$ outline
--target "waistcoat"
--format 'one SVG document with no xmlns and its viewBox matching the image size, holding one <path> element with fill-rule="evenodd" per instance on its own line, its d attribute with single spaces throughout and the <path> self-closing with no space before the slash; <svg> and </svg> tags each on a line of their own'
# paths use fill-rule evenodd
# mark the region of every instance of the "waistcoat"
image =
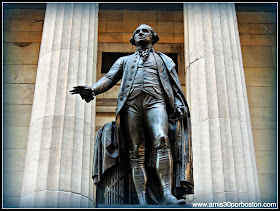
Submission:
<svg viewBox="0 0 280 211">
<path fill-rule="evenodd" d="M 142 57 L 140 59 L 136 74 L 135 79 L 133 83 L 132 88 L 130 92 L 129 99 L 131 99 L 137 96 L 142 92 L 145 92 L 155 97 L 160 99 L 164 98 L 164 97 L 160 81 L 156 59 L 152 51 L 151 51 L 146 61 L 143 61 Z M 161 63 L 163 61 L 157 61 Z"/>
</svg>

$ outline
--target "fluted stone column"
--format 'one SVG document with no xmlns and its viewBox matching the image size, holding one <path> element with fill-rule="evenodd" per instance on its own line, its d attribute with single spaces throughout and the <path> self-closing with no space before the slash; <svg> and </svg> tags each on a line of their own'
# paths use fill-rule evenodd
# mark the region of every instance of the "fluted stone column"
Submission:
<svg viewBox="0 0 280 211">
<path fill-rule="evenodd" d="M 250 117 L 246 88 L 243 66 L 235 7 L 233 3 L 206 3 L 202 4 L 184 3 L 185 54 L 187 98 L 190 106 L 192 131 L 193 149 L 194 191 L 194 195 L 189 197 L 190 202 L 257 202 L 260 196 Z"/>
<path fill-rule="evenodd" d="M 92 84 L 95 82 L 96 72 L 98 8 L 98 4 L 47 3 L 46 11 L 38 65 L 35 89 L 27 147 L 20 206 L 25 207 L 93 207 L 93 183 L 91 175 L 95 126 L 95 101 L 87 104 L 77 95 L 71 95 L 69 91 L 76 85 Z"/>
</svg>

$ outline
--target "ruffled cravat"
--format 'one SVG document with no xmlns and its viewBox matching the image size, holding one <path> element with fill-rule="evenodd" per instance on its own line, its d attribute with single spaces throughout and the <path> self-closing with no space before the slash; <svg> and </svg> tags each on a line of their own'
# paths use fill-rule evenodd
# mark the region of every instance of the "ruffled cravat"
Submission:
<svg viewBox="0 0 280 211">
<path fill-rule="evenodd" d="M 151 49 L 145 49 L 147 50 L 142 51 L 144 50 L 139 50 L 140 55 L 143 59 L 144 63 L 146 61 L 149 55 L 149 53 Z"/>
</svg>

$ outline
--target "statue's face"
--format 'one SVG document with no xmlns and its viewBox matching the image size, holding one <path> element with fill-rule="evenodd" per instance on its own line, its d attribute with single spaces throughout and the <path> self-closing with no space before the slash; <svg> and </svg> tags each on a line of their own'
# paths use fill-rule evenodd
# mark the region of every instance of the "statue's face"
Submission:
<svg viewBox="0 0 280 211">
<path fill-rule="evenodd" d="M 150 29 L 148 27 L 144 26 L 139 26 L 136 30 L 135 35 L 134 33 L 134 38 L 136 46 L 139 45 L 144 42 L 144 43 L 151 44 L 152 44 L 152 33 Z"/>
</svg>

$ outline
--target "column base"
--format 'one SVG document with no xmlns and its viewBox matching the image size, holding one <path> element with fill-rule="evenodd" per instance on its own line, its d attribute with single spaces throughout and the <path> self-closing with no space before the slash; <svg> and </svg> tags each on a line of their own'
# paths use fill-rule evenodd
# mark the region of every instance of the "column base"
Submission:
<svg viewBox="0 0 280 211">
<path fill-rule="evenodd" d="M 53 191 L 46 190 L 42 191 L 37 191 L 30 193 L 26 194 L 26 195 L 21 197 L 21 201 L 20 206 L 22 208 L 93 208 L 93 201 L 86 197 L 80 194 L 70 192 L 62 191 Z"/>
</svg>

